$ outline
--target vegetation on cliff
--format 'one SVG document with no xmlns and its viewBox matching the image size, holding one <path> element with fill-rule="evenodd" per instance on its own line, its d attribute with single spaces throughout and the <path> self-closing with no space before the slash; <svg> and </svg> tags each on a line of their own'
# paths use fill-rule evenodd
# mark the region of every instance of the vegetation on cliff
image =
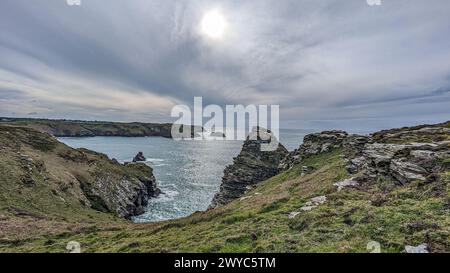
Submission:
<svg viewBox="0 0 450 273">
<path fill-rule="evenodd" d="M 172 123 L 142 123 L 138 122 L 128 123 L 115 122 L 95 121 L 60 120 L 42 119 L 12 118 L 0 118 L 0 124 L 26 127 L 33 128 L 42 132 L 45 132 L 57 137 L 81 137 L 104 136 L 119 136 L 130 137 L 157 136 L 171 138 Z M 196 127 L 192 127 L 191 134 L 195 136 L 202 131 L 202 128 Z"/>
<path fill-rule="evenodd" d="M 142 164 L 130 164 L 126 166 L 122 165 L 102 154 L 84 149 L 73 149 L 59 142 L 49 135 L 29 128 L 6 126 L 0 125 L 0 236 L 2 240 L 18 240 L 29 237 L 35 234 L 51 234 L 65 230 L 84 228 L 99 224 L 107 224 L 122 223 L 116 217 L 125 218 L 142 213 L 148 199 L 159 194 L 151 168 Z"/>
<path fill-rule="evenodd" d="M 146 224 L 133 224 L 92 216 L 91 221 L 105 223 L 95 228 L 73 231 L 61 226 L 58 232 L 29 236 L 25 239 L 12 240 L 3 234 L 0 243 L 0 251 L 64 252 L 67 243 L 72 240 L 80 242 L 83 252 L 369 252 L 374 242 L 380 245 L 382 252 L 404 252 L 407 246 L 425 245 L 428 252 L 450 252 L 450 162 L 448 141 L 449 136 L 444 128 L 449 128 L 449 123 L 433 126 L 431 130 L 419 131 L 409 128 L 395 130 L 393 136 L 384 133 L 382 138 L 378 132 L 370 137 L 348 136 L 332 145 L 319 144 L 327 149 L 308 149 L 304 146 L 288 156 L 296 156 L 284 161 L 290 163 L 283 166 L 281 173 L 264 181 L 257 183 L 241 197 L 223 206 L 204 212 L 199 212 L 182 219 Z M 402 148 L 382 158 L 374 157 L 372 145 L 387 144 L 400 145 L 410 144 L 421 149 Z M 10 221 L 11 213 L 0 219 L 2 226 Z M 417 170 L 426 171 L 422 176 L 413 176 Z M 25 214 L 14 217 L 27 219 L 31 216 Z M 314 136 L 320 141 L 330 136 L 329 131 L 326 137 Z M 398 133 L 406 130 L 410 133 L 399 137 Z M 393 168 L 401 171 L 396 175 L 390 172 Z M 392 161 L 413 164 L 395 164 L 391 165 Z M 37 219 L 36 222 L 46 222 L 46 219 Z M 316 147 L 312 141 L 306 144 Z M 399 179 L 399 175 L 404 176 L 406 180 Z M 436 131 L 441 132 L 437 140 Z M 297 152 L 308 151 L 308 155 Z M 376 154 L 385 150 L 376 150 Z"/>
</svg>

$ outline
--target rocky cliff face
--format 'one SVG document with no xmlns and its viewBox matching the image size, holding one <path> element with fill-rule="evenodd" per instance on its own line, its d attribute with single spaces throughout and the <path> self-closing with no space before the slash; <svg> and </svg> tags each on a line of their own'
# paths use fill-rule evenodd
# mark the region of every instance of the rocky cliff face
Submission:
<svg viewBox="0 0 450 273">
<path fill-rule="evenodd" d="M 254 185 L 259 182 L 267 179 L 291 168 L 309 157 L 341 148 L 347 171 L 355 177 L 348 183 L 355 184 L 385 178 L 393 179 L 402 185 L 414 181 L 432 181 L 443 168 L 448 168 L 450 155 L 450 122 L 436 125 L 426 125 L 414 127 L 380 131 L 369 136 L 353 135 L 343 131 L 326 131 L 305 136 L 303 143 L 300 147 L 292 152 L 288 153 L 281 144 L 277 151 L 265 153 L 261 152 L 259 148 L 261 141 L 246 140 L 241 152 L 232 165 L 226 168 L 224 174 L 220 191 L 214 198 L 211 208 L 225 204 L 240 197 Z M 308 166 L 302 166 L 302 175 L 315 171 Z"/>
<path fill-rule="evenodd" d="M 388 144 L 372 143 L 365 145 L 361 155 L 355 158 L 348 160 L 349 164 L 347 168 L 349 172 L 354 173 L 361 172 L 367 178 L 375 179 L 378 177 L 389 176 L 404 184 L 417 180 L 424 181 L 432 178 L 433 173 L 441 171 L 441 164 L 446 158 L 450 157 L 450 142 L 439 142 L 435 143 L 422 143 L 400 144 Z"/>
<path fill-rule="evenodd" d="M 278 174 L 278 166 L 281 160 L 287 155 L 288 151 L 280 143 L 275 151 L 261 151 L 261 145 L 270 142 L 269 138 L 275 138 L 271 133 L 263 129 L 259 129 L 259 131 L 255 129 L 247 138 L 243 145 L 241 152 L 234 160 L 232 165 L 226 167 L 219 193 L 215 195 L 210 208 L 226 204 L 240 197 L 247 191 L 251 189 L 256 184 Z"/>
<path fill-rule="evenodd" d="M 149 199 L 159 194 L 155 178 L 150 167 L 143 164 L 131 164 L 124 166 L 102 154 L 84 149 L 73 149 L 59 142 L 49 135 L 29 128 L 6 126 L 0 125 L 0 184 L 3 192 L 8 198 L 0 200 L 0 206 L 7 208 L 11 206 L 18 207 L 22 210 L 45 210 L 49 215 L 59 215 L 78 210 L 78 215 L 89 209 L 111 213 L 120 217 L 126 218 L 143 213 Z"/>
<path fill-rule="evenodd" d="M 93 168 L 89 170 L 90 178 L 78 173 L 75 176 L 79 183 L 83 193 L 89 201 L 87 205 L 96 210 L 112 213 L 120 217 L 129 219 L 130 217 L 144 213 L 144 209 L 148 204 L 148 200 L 159 195 L 161 191 L 157 187 L 156 180 L 150 167 L 141 163 L 131 163 L 124 166 L 113 161 L 108 162 L 114 166 L 96 161 L 98 162 L 91 162 Z M 83 151 L 90 154 L 98 157 L 97 153 Z"/>
<path fill-rule="evenodd" d="M 290 153 L 280 162 L 280 170 L 287 170 L 309 156 L 328 151 L 332 149 L 342 148 L 344 153 L 344 159 L 347 163 L 347 171 L 351 174 L 357 175 L 358 180 L 366 181 L 386 177 L 394 179 L 402 184 L 417 180 L 423 181 L 432 180 L 436 173 L 440 172 L 444 163 L 450 156 L 450 132 L 449 123 L 430 125 L 380 131 L 368 136 L 350 135 L 342 131 L 326 131 L 305 136 L 303 144 L 296 150 Z"/>
<path fill-rule="evenodd" d="M 426 126 L 398 129 L 378 132 L 366 138 L 352 139 L 348 139 L 346 145 L 347 155 L 346 159 L 347 163 L 347 170 L 352 174 L 357 174 L 359 180 L 374 180 L 385 177 L 394 179 L 401 184 L 405 184 L 415 181 L 424 181 L 432 182 L 443 169 L 449 167 L 447 162 L 450 157 L 450 129 L 446 127 L 449 124 L 440 124 L 432 126 Z"/>
</svg>

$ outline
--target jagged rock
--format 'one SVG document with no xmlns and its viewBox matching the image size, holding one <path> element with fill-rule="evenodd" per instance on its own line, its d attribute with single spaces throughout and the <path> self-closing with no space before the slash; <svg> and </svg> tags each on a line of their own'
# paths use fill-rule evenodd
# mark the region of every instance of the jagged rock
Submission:
<svg viewBox="0 0 450 273">
<path fill-rule="evenodd" d="M 302 145 L 297 149 L 287 155 L 280 163 L 279 167 L 281 171 L 287 170 L 291 168 L 302 160 L 311 156 L 321 153 L 329 151 L 336 148 L 342 147 L 344 141 L 348 135 L 345 131 L 325 131 L 324 132 L 311 134 L 305 136 Z"/>
<path fill-rule="evenodd" d="M 133 158 L 132 162 L 142 162 L 146 161 L 146 159 L 142 152 L 138 152 L 138 154 Z"/>
<path fill-rule="evenodd" d="M 215 195 L 210 208 L 212 208 L 229 203 L 233 200 L 239 198 L 256 184 L 278 174 L 278 166 L 281 160 L 286 156 L 288 152 L 283 145 L 279 144 L 274 135 L 270 131 L 260 128 L 254 128 L 247 138 L 239 155 L 234 160 L 232 165 L 226 167 L 219 193 Z M 272 140 L 278 143 L 278 148 L 274 151 L 261 151 L 262 144 L 269 144 Z"/>
<path fill-rule="evenodd" d="M 355 158 L 348 160 L 347 159 L 347 163 L 346 167 L 347 171 L 351 174 L 354 174 L 358 172 L 359 168 L 363 165 L 365 161 L 365 157 L 361 156 Z"/>
<path fill-rule="evenodd" d="M 405 246 L 405 252 L 408 253 L 412 253 L 416 254 L 421 253 L 429 253 L 428 249 L 428 245 L 426 244 L 422 244 L 418 246 Z"/>
<path fill-rule="evenodd" d="M 347 162 L 346 168 L 349 173 L 354 174 L 358 172 L 359 167 L 363 164 L 365 159 L 363 155 L 363 151 L 366 145 L 370 140 L 370 138 L 366 136 L 355 135 L 351 135 L 346 138 L 343 144 L 346 164 Z"/>
<path fill-rule="evenodd" d="M 340 182 L 339 182 L 332 184 L 338 188 L 338 191 L 341 191 L 343 188 L 348 187 L 354 187 L 359 185 L 359 184 L 354 178 L 350 178 Z"/>
<path fill-rule="evenodd" d="M 444 142 L 430 143 L 389 144 L 379 143 L 368 143 L 362 151 L 357 157 L 347 160 L 347 169 L 352 173 L 361 172 L 368 178 L 374 178 L 382 176 L 387 177 L 391 177 L 403 184 L 409 183 L 415 180 L 425 181 L 426 178 L 433 173 L 439 171 L 443 160 L 450 157 L 450 144 L 444 140 Z"/>
</svg>

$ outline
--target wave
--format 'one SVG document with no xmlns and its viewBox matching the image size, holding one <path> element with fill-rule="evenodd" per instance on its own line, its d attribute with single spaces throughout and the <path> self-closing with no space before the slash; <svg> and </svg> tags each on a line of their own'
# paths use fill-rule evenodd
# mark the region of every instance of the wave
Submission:
<svg viewBox="0 0 450 273">
<path fill-rule="evenodd" d="M 150 202 L 161 203 L 169 202 L 173 201 L 176 196 L 180 194 L 178 191 L 172 190 L 166 190 L 162 189 L 163 193 L 164 194 L 160 194 L 157 198 L 151 199 L 150 198 Z"/>
<path fill-rule="evenodd" d="M 164 162 L 165 160 L 164 159 L 156 158 L 148 158 L 147 157 L 146 162 Z"/>
</svg>

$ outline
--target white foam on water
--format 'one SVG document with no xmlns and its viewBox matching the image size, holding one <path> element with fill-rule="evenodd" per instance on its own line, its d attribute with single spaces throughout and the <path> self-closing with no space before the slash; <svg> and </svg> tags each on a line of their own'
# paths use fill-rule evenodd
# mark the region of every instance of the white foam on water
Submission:
<svg viewBox="0 0 450 273">
<path fill-rule="evenodd" d="M 157 198 L 153 199 L 153 202 L 158 203 L 162 203 L 169 202 L 173 201 L 176 196 L 180 194 L 178 191 L 170 190 L 166 190 L 162 189 L 163 194 L 160 194 Z"/>
<path fill-rule="evenodd" d="M 164 162 L 165 160 L 164 159 L 156 158 L 148 158 L 147 157 L 146 162 Z"/>
</svg>

